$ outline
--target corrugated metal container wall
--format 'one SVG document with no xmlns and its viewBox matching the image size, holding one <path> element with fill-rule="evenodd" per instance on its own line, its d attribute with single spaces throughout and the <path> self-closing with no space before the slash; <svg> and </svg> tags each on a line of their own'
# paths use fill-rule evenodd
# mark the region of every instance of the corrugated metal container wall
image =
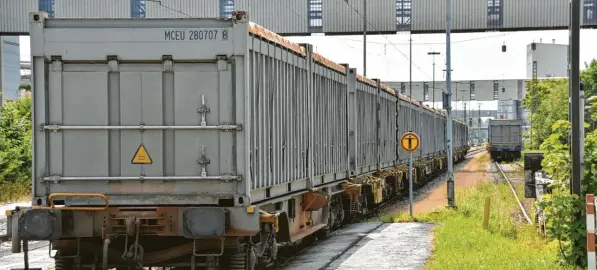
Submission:
<svg viewBox="0 0 597 270">
<path fill-rule="evenodd" d="M 504 28 L 522 28 L 566 26 L 569 22 L 569 1 L 557 0 L 528 0 L 524 1 L 516 0 L 502 0 L 503 2 Z"/>
<path fill-rule="evenodd" d="M 412 2 L 412 31 L 445 31 L 445 20 L 446 8 L 445 1 L 427 0 L 417 0 Z M 452 6 L 453 15 L 452 30 L 466 29 L 483 29 L 487 28 L 487 1 L 481 0 L 460 0 L 454 1 Z"/>
<path fill-rule="evenodd" d="M 376 115 L 378 94 L 378 89 L 370 84 L 359 81 L 358 80 L 356 86 L 357 94 L 356 98 L 357 106 L 357 139 L 357 164 L 361 169 L 360 173 L 368 172 L 376 169 L 378 160 L 377 131 L 376 127 L 377 123 Z"/>
<path fill-rule="evenodd" d="M 308 177 L 305 161 L 307 157 L 309 132 L 309 117 L 302 117 L 292 112 L 304 112 L 304 115 L 308 115 L 308 91 L 295 91 L 299 89 L 306 89 L 305 85 L 307 78 L 307 67 L 305 58 L 298 56 L 254 37 L 250 42 L 249 61 L 250 95 L 252 104 L 250 115 L 251 134 L 250 151 L 252 188 L 256 189 Z M 276 129 L 280 124 L 275 108 L 284 115 L 292 117 L 291 121 L 294 125 L 285 144 L 289 146 L 284 153 L 286 159 L 279 158 L 279 146 L 275 144 L 280 136 L 275 136 L 271 133 L 281 129 Z M 282 161 L 291 161 L 293 170 L 288 170 L 290 174 L 286 177 L 279 175 L 273 164 Z M 276 68 L 280 58 L 285 66 L 290 65 L 283 70 L 284 74 L 279 74 Z M 294 102 L 289 106 L 282 106 L 281 95 L 293 95 L 285 100 Z M 277 88 L 277 81 L 283 81 L 291 87 Z"/>
<path fill-rule="evenodd" d="M 442 152 L 446 150 L 446 123 L 447 118 L 445 116 L 441 115 L 436 118 L 436 129 L 434 132 L 434 137 L 436 141 L 436 147 L 438 152 Z"/>
<path fill-rule="evenodd" d="M 422 157 L 428 157 L 435 153 L 436 151 L 434 147 L 434 139 L 435 135 L 434 128 L 434 114 L 427 110 L 428 109 L 420 108 L 421 119 L 420 124 L 421 126 L 419 135 L 421 139 L 421 153 Z"/>
<path fill-rule="evenodd" d="M 399 103 L 399 117 L 398 115 L 400 121 L 398 131 L 399 129 L 399 137 L 406 133 L 410 131 L 417 133 L 421 138 L 421 140 L 425 140 L 421 137 L 420 124 L 420 115 L 418 106 L 407 101 L 401 99 Z M 408 162 L 409 156 L 409 152 L 404 151 L 401 146 L 399 149 L 399 159 L 400 163 Z M 419 158 L 421 154 L 421 150 L 413 152 L 413 159 Z"/>
<path fill-rule="evenodd" d="M 55 0 L 55 17 L 60 18 L 130 18 L 130 1 L 116 0 L 104 0 L 100 1 L 94 0 Z"/>
<path fill-rule="evenodd" d="M 323 3 L 323 31 L 327 33 L 333 33 L 356 32 L 363 31 L 363 0 L 325 0 Z M 396 31 L 396 0 L 376 0 L 374 1 L 367 1 L 367 21 L 370 23 L 366 26 L 369 32 L 375 32 L 380 31 L 385 32 L 392 31 Z"/>
<path fill-rule="evenodd" d="M 219 0 L 203 0 L 199 1 L 193 0 L 161 0 L 158 2 L 146 1 L 146 8 L 147 18 L 186 18 L 190 17 L 207 18 L 214 18 L 219 17 Z"/>
<path fill-rule="evenodd" d="M 0 33 L 5 32 L 18 32 L 24 34 L 29 32 L 29 23 L 28 16 L 29 12 L 34 11 L 38 11 L 38 0 L 21 0 L 17 1 L 13 0 L 2 0 L 0 3 Z"/>
<path fill-rule="evenodd" d="M 464 124 L 454 120 L 453 123 L 453 141 L 454 139 L 453 145 L 453 149 L 457 149 L 460 148 L 466 144 L 464 141 L 465 136 L 464 135 L 464 131 L 465 127 Z"/>
<path fill-rule="evenodd" d="M 249 20 L 263 26 L 264 27 L 269 30 L 279 34 L 298 33 L 303 33 L 308 32 L 308 12 L 307 1 L 283 0 L 236 0 L 235 10 L 248 11 Z"/>
<path fill-rule="evenodd" d="M 313 109 L 314 129 L 313 160 L 315 176 L 322 179 L 316 179 L 314 184 L 319 184 L 323 183 L 327 180 L 325 176 L 339 172 L 345 172 L 348 168 L 348 140 L 346 116 L 348 115 L 347 110 L 347 86 L 346 75 L 333 70 L 318 63 L 314 63 L 313 83 L 314 95 L 312 101 L 315 105 Z M 302 111 L 296 111 L 288 110 L 288 114 L 295 114 Z M 375 117 L 375 113 L 371 116 Z"/>
<path fill-rule="evenodd" d="M 395 135 L 396 119 L 396 97 L 382 90 L 380 93 L 380 147 L 381 163 L 382 169 L 393 165 L 396 160 L 396 139 Z"/>
</svg>

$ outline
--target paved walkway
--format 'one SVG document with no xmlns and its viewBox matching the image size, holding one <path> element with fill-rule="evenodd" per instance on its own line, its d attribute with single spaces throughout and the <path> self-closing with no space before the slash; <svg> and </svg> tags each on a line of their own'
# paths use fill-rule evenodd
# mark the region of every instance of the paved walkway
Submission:
<svg viewBox="0 0 597 270">
<path fill-rule="evenodd" d="M 326 270 L 365 269 L 422 269 L 428 259 L 431 255 L 433 238 L 432 233 L 433 224 L 417 223 L 395 223 L 391 224 L 385 224 L 360 241 L 343 255 L 326 268 Z"/>
<path fill-rule="evenodd" d="M 433 224 L 419 223 L 395 223 L 391 224 L 371 223 L 355 224 L 297 256 L 292 262 L 281 268 L 285 270 L 312 269 L 331 270 L 360 269 L 422 269 L 427 260 L 431 256 L 432 244 L 432 232 Z"/>
</svg>

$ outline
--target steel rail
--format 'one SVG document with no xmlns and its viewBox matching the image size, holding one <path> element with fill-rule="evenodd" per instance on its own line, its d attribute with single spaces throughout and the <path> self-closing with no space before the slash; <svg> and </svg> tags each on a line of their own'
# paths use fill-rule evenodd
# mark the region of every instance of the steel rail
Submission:
<svg viewBox="0 0 597 270">
<path fill-rule="evenodd" d="M 522 213 L 529 224 L 532 224 L 532 222 L 528 215 L 528 214 L 525 209 L 517 195 L 515 190 L 510 180 L 505 174 L 498 162 L 495 162 L 495 164 L 498 169 L 508 184 L 520 208 Z"/>
</svg>

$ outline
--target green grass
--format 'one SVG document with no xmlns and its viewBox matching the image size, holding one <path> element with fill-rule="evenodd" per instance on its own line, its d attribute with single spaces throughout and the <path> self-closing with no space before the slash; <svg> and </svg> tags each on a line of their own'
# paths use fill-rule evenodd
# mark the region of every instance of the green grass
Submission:
<svg viewBox="0 0 597 270">
<path fill-rule="evenodd" d="M 437 211 L 416 216 L 414 221 L 438 223 L 433 232 L 435 244 L 433 251 L 433 258 L 426 264 L 426 269 L 559 269 L 575 269 L 571 266 L 558 264 L 557 257 L 557 242 L 540 236 L 533 225 L 525 224 L 518 214 L 519 209 L 507 184 L 503 183 L 497 185 L 488 182 L 479 185 L 475 188 L 463 190 L 457 190 L 456 199 L 457 209 L 441 209 Z M 489 230 L 482 229 L 483 207 L 486 196 L 491 198 Z M 383 216 L 382 221 L 389 222 L 413 221 L 407 214 Z"/>
<path fill-rule="evenodd" d="M 0 204 L 24 200 L 28 198 L 30 194 L 31 190 L 30 186 L 26 184 L 17 182 L 16 183 L 10 182 L 4 182 L 0 181 Z"/>
</svg>

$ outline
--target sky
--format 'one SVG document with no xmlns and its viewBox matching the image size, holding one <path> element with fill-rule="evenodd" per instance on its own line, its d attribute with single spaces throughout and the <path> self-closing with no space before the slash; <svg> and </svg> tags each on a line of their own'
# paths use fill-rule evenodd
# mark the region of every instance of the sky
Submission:
<svg viewBox="0 0 597 270">
<path fill-rule="evenodd" d="M 501 32 L 471 33 L 455 33 L 451 35 L 452 73 L 452 80 L 482 80 L 505 79 L 521 79 L 526 78 L 526 51 L 527 45 L 533 42 L 551 43 L 554 39 L 556 44 L 568 44 L 568 30 L 549 31 Z M 367 77 L 378 78 L 383 81 L 409 81 L 409 34 L 405 32 L 392 35 L 367 35 Z M 289 37 L 290 41 L 313 44 L 316 52 L 338 63 L 347 63 L 352 67 L 356 67 L 359 74 L 363 74 L 363 37 L 356 36 L 325 36 Z M 442 53 L 436 57 L 435 80 L 445 80 L 445 75 L 443 71 L 445 67 L 445 34 L 421 34 L 412 36 L 412 81 L 431 81 L 433 76 L 433 59 L 426 53 L 430 51 L 436 51 Z M 581 42 L 580 51 L 581 69 L 585 69 L 583 64 L 597 58 L 597 30 L 584 28 L 581 32 Z M 27 61 L 30 57 L 28 36 L 21 36 L 21 59 Z M 505 44 L 508 51 L 502 52 L 501 47 Z M 498 104 L 490 103 L 492 108 Z"/>
<path fill-rule="evenodd" d="M 476 33 L 459 33 L 451 35 L 452 43 L 452 80 L 516 79 L 526 78 L 526 46 L 533 41 L 538 42 L 551 43 L 554 38 L 556 44 L 568 44 L 568 30 L 560 30 L 556 31 L 498 32 Z M 367 35 L 367 77 L 380 79 L 384 81 L 409 81 L 409 34 L 405 32 L 394 35 Z M 352 67 L 356 67 L 359 74 L 363 74 L 363 36 L 311 36 L 309 37 L 289 37 L 291 41 L 313 44 L 317 52 L 338 63 L 347 63 Z M 444 80 L 445 58 L 445 34 L 422 34 L 412 36 L 412 77 L 413 81 L 431 80 L 433 72 L 432 57 L 426 54 L 430 51 L 436 51 L 442 53 L 436 57 L 436 80 Z M 581 68 L 585 68 L 583 63 L 597 57 L 597 30 L 587 29 L 581 31 Z M 21 36 L 21 59 L 26 60 L 30 59 L 29 36 Z M 504 43 L 507 47 L 507 52 L 503 53 L 500 48 Z"/>
</svg>

